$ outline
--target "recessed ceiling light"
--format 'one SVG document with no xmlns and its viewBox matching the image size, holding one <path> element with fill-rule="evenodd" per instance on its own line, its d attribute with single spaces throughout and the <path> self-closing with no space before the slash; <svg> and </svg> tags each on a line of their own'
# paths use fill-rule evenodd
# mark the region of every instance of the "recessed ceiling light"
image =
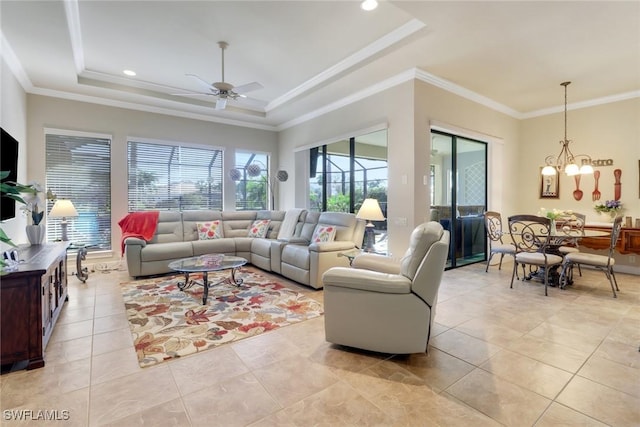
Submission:
<svg viewBox="0 0 640 427">
<path fill-rule="evenodd" d="M 131 70 L 124 70 L 123 73 L 128 76 L 136 76 L 136 72 Z"/>
<path fill-rule="evenodd" d="M 376 9 L 378 5 L 378 2 L 375 0 L 364 0 L 361 4 L 361 8 L 366 11 L 370 11 Z"/>
</svg>

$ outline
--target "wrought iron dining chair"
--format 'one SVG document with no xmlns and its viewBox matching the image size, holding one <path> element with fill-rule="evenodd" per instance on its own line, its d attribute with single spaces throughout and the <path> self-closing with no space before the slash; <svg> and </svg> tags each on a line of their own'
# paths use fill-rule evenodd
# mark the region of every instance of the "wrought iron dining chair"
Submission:
<svg viewBox="0 0 640 427">
<path fill-rule="evenodd" d="M 586 221 L 586 216 L 587 215 L 575 212 L 571 214 L 560 218 L 555 221 L 559 228 L 558 227 L 557 233 L 576 235 L 584 235 L 584 228 Z M 564 256 L 569 253 L 573 253 L 580 252 L 577 238 L 573 243 L 563 245 L 558 248 L 558 251 Z M 569 279 L 572 280 L 573 276 L 573 267 L 569 272 Z M 578 270 L 580 277 L 582 274 L 580 264 L 577 264 Z"/>
<path fill-rule="evenodd" d="M 503 230 L 501 214 L 493 211 L 488 211 L 484 213 L 484 218 L 486 231 L 489 242 L 489 255 L 487 261 L 485 272 L 487 272 L 492 258 L 495 254 L 500 254 L 499 269 L 501 271 L 502 262 L 505 255 L 515 256 L 516 248 L 514 244 L 510 243 L 504 243 L 503 238 Z"/>
<path fill-rule="evenodd" d="M 548 296 L 549 271 L 551 267 L 561 265 L 564 260 L 561 256 L 546 252 L 550 243 L 551 231 L 551 221 L 549 218 L 532 215 L 515 215 L 508 217 L 509 232 L 516 249 L 514 267 L 511 280 L 510 288 L 513 288 L 513 282 L 517 269 L 518 265 L 522 265 L 524 270 L 525 265 L 533 266 L 539 269 L 544 267 L 544 278 L 545 296 Z"/>
<path fill-rule="evenodd" d="M 619 291 L 617 282 L 613 268 L 615 264 L 615 260 L 613 256 L 615 248 L 620 232 L 622 225 L 622 215 L 615 218 L 612 230 L 609 249 L 607 256 L 580 252 L 570 253 L 565 256 L 560 280 L 561 288 L 565 287 L 569 279 L 567 272 L 574 264 L 590 266 L 596 269 L 604 272 L 610 283 L 614 298 L 618 297 L 615 290 Z"/>
</svg>

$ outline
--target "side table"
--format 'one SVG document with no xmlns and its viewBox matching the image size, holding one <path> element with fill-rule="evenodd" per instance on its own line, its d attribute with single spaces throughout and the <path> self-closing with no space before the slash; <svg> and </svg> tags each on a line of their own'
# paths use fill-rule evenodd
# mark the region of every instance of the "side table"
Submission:
<svg viewBox="0 0 640 427">
<path fill-rule="evenodd" d="M 89 248 L 96 246 L 92 244 L 83 244 L 73 243 L 69 245 L 68 250 L 77 250 L 76 259 L 76 276 L 81 282 L 85 283 L 89 276 L 89 272 L 87 267 L 82 267 L 82 261 L 86 259 L 87 252 Z"/>
</svg>

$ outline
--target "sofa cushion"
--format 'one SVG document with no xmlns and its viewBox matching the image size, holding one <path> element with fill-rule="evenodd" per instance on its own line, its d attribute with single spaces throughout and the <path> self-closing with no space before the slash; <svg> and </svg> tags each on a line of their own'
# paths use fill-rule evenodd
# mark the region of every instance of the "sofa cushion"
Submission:
<svg viewBox="0 0 640 427">
<path fill-rule="evenodd" d="M 301 219 L 304 214 L 304 221 L 301 225 L 299 222 L 300 227 L 296 226 L 296 233 L 293 235 L 296 237 L 300 237 L 308 241 L 310 241 L 318 221 L 321 212 L 307 212 L 309 211 L 301 213 Z"/>
<path fill-rule="evenodd" d="M 154 236 L 149 243 L 158 243 L 179 242 L 183 242 L 183 224 L 180 212 L 168 211 L 160 211 L 156 231 Z"/>
<path fill-rule="evenodd" d="M 204 222 L 196 224 L 199 240 L 204 240 L 219 239 L 224 237 L 223 233 L 223 229 L 222 222 L 218 220 L 214 221 Z"/>
<path fill-rule="evenodd" d="M 271 221 L 268 232 L 266 237 L 270 239 L 276 239 L 280 231 L 281 226 L 284 220 L 285 215 L 286 211 L 276 211 L 262 210 L 256 212 L 256 220 L 263 219 L 267 219 Z"/>
<path fill-rule="evenodd" d="M 283 264 L 287 264 L 308 271 L 310 268 L 310 257 L 309 250 L 308 246 L 300 245 L 289 244 L 283 247 L 281 259 Z"/>
<path fill-rule="evenodd" d="M 149 244 L 144 247 L 140 254 L 140 258 L 142 262 L 166 261 L 167 263 L 171 260 L 190 257 L 194 255 L 191 242 L 168 242 L 170 243 L 156 244 Z"/>
<path fill-rule="evenodd" d="M 260 219 L 253 222 L 249 229 L 247 237 L 264 238 L 266 237 L 270 226 L 271 220 L 264 219 Z"/>
<path fill-rule="evenodd" d="M 199 239 L 197 227 L 197 223 L 209 222 L 218 220 L 222 220 L 222 212 L 213 210 L 186 210 L 182 212 L 183 230 L 183 241 L 196 241 Z"/>
<path fill-rule="evenodd" d="M 355 215 L 343 212 L 321 212 L 317 222 L 319 224 L 335 226 L 336 231 L 335 240 L 340 241 L 353 241 L 354 237 L 354 231 L 356 227 L 357 220 Z M 358 245 L 362 242 L 361 241 L 359 242 L 353 242 Z"/>
<path fill-rule="evenodd" d="M 257 218 L 256 217 L 256 211 L 223 211 L 222 216 L 224 227 L 224 237 L 247 237 L 249 228 Z"/>
<path fill-rule="evenodd" d="M 207 254 L 217 254 L 236 255 L 236 243 L 234 238 L 223 238 L 221 239 L 202 240 L 189 242 L 193 247 L 193 255 L 196 256 Z"/>
<path fill-rule="evenodd" d="M 315 228 L 311 241 L 312 243 L 316 243 L 331 242 L 334 240 L 336 232 L 336 227 L 331 225 L 318 224 Z"/>
</svg>

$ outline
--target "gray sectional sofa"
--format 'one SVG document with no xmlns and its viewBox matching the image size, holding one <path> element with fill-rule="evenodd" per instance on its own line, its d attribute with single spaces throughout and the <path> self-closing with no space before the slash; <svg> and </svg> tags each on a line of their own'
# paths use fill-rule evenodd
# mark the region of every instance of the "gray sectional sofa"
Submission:
<svg viewBox="0 0 640 427">
<path fill-rule="evenodd" d="M 133 237 L 126 238 L 124 242 L 126 262 L 130 276 L 137 277 L 167 273 L 172 271 L 168 267 L 169 262 L 177 259 L 208 254 L 236 255 L 247 259 L 252 264 L 264 270 L 277 273 L 302 284 L 317 288 L 322 288 L 322 274 L 332 266 L 348 266 L 348 258 L 337 256 L 340 252 L 362 246 L 365 224 L 353 214 L 338 212 L 311 212 L 297 209 L 288 214 L 284 211 L 216 211 L 208 210 L 186 211 L 163 211 L 159 213 L 157 228 L 153 238 L 149 241 Z M 223 237 L 209 240 L 199 240 L 197 223 L 221 221 L 223 228 Z M 334 241 L 312 243 L 311 238 L 318 225 L 335 227 Z M 270 220 L 269 229 L 265 238 L 247 237 L 254 220 Z M 281 228 L 285 219 L 288 215 L 287 234 L 283 235 Z M 291 217 L 295 217 L 295 226 L 292 226 Z"/>
</svg>

